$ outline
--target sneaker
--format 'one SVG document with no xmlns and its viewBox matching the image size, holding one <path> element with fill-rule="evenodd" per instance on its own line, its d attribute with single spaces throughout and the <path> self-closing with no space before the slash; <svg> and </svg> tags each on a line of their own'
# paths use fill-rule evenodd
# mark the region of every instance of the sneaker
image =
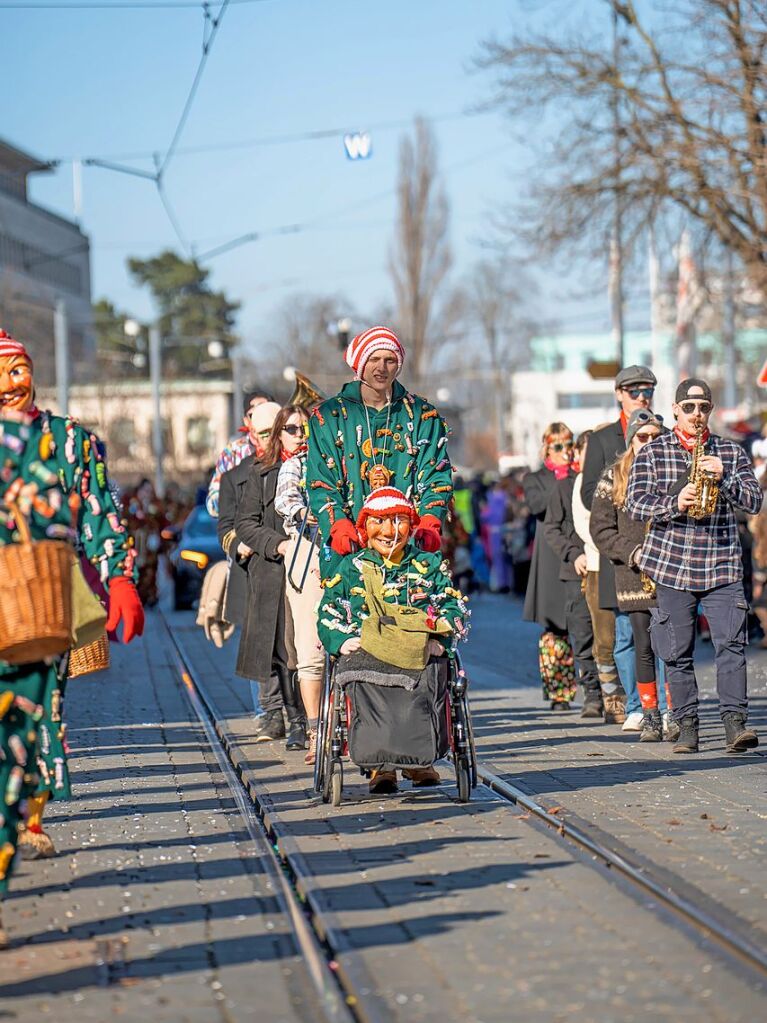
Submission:
<svg viewBox="0 0 767 1023">
<path fill-rule="evenodd" d="M 261 716 L 256 725 L 255 738 L 255 742 L 268 742 L 284 738 L 286 734 L 283 715 L 281 710 L 275 710 L 266 712 Z"/>
<path fill-rule="evenodd" d="M 662 715 L 663 739 L 667 741 L 675 742 L 679 738 L 680 730 L 678 723 L 672 717 L 670 711 L 665 711 Z"/>
<path fill-rule="evenodd" d="M 622 726 L 622 731 L 631 732 L 641 732 L 644 714 L 640 711 L 635 711 L 628 714 Z"/>
<path fill-rule="evenodd" d="M 372 794 L 387 794 L 396 793 L 398 790 L 396 771 L 392 770 L 377 769 L 373 769 L 369 782 L 369 792 Z"/>
<path fill-rule="evenodd" d="M 653 708 L 644 712 L 640 737 L 639 742 L 662 742 L 662 721 L 660 713 L 657 708 Z"/>
<path fill-rule="evenodd" d="M 407 768 L 402 770 L 403 779 L 410 780 L 414 787 L 427 787 L 436 786 L 441 783 L 440 775 L 433 766 L 426 767 Z"/>
<path fill-rule="evenodd" d="M 316 761 L 317 735 L 317 729 L 309 729 L 308 734 L 308 749 L 305 755 L 304 762 L 308 765 L 314 765 Z"/>
<path fill-rule="evenodd" d="M 612 694 L 603 696 L 604 712 L 604 720 L 606 724 L 622 724 L 626 721 L 625 700 L 625 696 L 616 694 Z"/>
<path fill-rule="evenodd" d="M 290 751 L 301 750 L 305 750 L 307 742 L 307 734 L 304 720 L 301 718 L 296 718 L 289 722 L 289 728 L 287 733 L 286 750 Z"/>
</svg>

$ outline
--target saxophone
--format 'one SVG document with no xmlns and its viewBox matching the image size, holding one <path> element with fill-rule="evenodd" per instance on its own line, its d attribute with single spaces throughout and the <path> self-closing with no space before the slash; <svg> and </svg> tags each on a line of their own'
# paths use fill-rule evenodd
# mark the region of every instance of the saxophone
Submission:
<svg viewBox="0 0 767 1023">
<path fill-rule="evenodd" d="M 719 491 L 715 475 L 703 469 L 699 463 L 705 453 L 702 438 L 702 429 L 698 429 L 693 450 L 689 482 L 695 486 L 695 504 L 688 509 L 688 514 L 695 519 L 702 519 L 710 516 L 715 511 L 718 499 Z"/>
</svg>

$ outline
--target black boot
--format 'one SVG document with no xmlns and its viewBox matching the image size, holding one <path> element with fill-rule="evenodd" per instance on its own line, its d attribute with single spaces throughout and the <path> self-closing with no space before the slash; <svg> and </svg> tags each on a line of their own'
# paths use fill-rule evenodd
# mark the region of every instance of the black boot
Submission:
<svg viewBox="0 0 767 1023">
<path fill-rule="evenodd" d="M 644 711 L 640 737 L 639 742 L 662 742 L 662 721 L 660 711 L 656 708 Z"/>
<path fill-rule="evenodd" d="M 746 728 L 746 715 L 735 712 L 727 712 L 722 715 L 728 752 L 742 752 L 758 746 L 758 737 L 753 730 Z"/>
<path fill-rule="evenodd" d="M 698 718 L 696 714 L 682 718 L 678 723 L 680 727 L 680 734 L 678 740 L 672 748 L 672 752 L 676 754 L 693 753 L 698 752 L 699 746 L 698 723 Z"/>
<path fill-rule="evenodd" d="M 302 716 L 296 716 L 289 718 L 286 746 L 286 750 L 305 750 L 307 742 L 306 722 Z"/>
<path fill-rule="evenodd" d="M 584 702 L 580 716 L 582 718 L 597 719 L 602 720 L 604 709 L 602 696 L 600 688 L 588 688 L 584 690 Z"/>
</svg>

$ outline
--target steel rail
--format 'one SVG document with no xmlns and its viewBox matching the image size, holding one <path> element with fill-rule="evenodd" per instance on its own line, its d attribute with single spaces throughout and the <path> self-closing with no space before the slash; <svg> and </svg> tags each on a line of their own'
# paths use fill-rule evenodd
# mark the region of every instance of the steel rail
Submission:
<svg viewBox="0 0 767 1023">
<path fill-rule="evenodd" d="M 624 855 L 593 839 L 577 826 L 550 812 L 532 797 L 478 761 L 478 776 L 486 787 L 507 801 L 522 807 L 551 828 L 564 840 L 585 850 L 608 867 L 615 870 L 637 887 L 644 889 L 706 936 L 762 974 L 767 977 L 767 952 L 733 930 L 728 925 L 652 876 L 638 864 L 632 862 Z"/>
<path fill-rule="evenodd" d="M 270 880 L 275 895 L 291 925 L 298 948 L 306 965 L 325 1019 L 330 1023 L 354 1023 L 361 1018 L 349 1007 L 356 1003 L 356 996 L 342 989 L 339 976 L 331 970 L 330 960 L 283 871 L 283 861 L 273 849 L 269 833 L 235 768 L 214 726 L 215 718 L 201 688 L 190 672 L 191 666 L 163 617 L 163 623 L 172 644 L 183 692 L 204 731 L 212 752 L 234 798 L 250 838 Z"/>
</svg>

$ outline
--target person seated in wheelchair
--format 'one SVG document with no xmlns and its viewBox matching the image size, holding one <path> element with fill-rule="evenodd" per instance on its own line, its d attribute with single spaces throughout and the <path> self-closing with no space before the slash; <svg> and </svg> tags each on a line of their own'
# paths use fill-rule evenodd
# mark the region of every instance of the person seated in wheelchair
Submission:
<svg viewBox="0 0 767 1023">
<path fill-rule="evenodd" d="M 396 726 L 397 739 L 406 745 L 408 735 L 419 736 L 419 723 L 409 720 L 407 699 L 402 696 L 404 690 L 424 690 L 426 674 L 443 682 L 430 684 L 444 712 L 448 658 L 454 657 L 456 643 L 467 636 L 469 613 L 465 597 L 453 586 L 447 563 L 441 554 L 425 552 L 411 539 L 420 519 L 412 502 L 400 490 L 383 486 L 368 495 L 356 523 L 361 549 L 343 558 L 335 575 L 323 581 L 323 594 L 318 613 L 318 637 L 331 656 L 339 658 L 335 673 L 340 684 L 373 682 L 382 706 L 387 693 L 392 714 L 403 714 Z M 408 757 L 374 765 L 366 755 L 364 763 L 355 757 L 353 734 L 350 729 L 350 753 L 352 760 L 371 771 L 370 788 L 371 793 L 397 792 L 396 764 L 408 763 Z M 402 768 L 402 775 L 418 788 L 440 784 L 440 776 L 424 752 L 426 745 L 413 738 L 420 751 L 412 759 L 421 762 Z M 434 714 L 429 708 L 429 727 L 443 729 L 444 713 Z M 445 735 L 436 740 L 434 760 L 445 754 Z M 391 749 L 384 736 L 376 749 Z M 423 706 L 413 699 L 413 707 Z"/>
</svg>

